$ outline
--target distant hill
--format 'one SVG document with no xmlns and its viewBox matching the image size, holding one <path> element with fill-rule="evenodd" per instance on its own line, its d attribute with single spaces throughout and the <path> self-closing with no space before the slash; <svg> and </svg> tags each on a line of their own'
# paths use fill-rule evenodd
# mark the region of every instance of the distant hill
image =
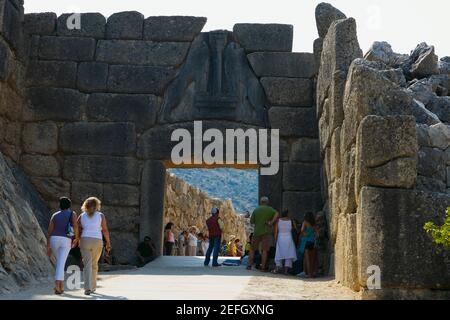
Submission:
<svg viewBox="0 0 450 320">
<path fill-rule="evenodd" d="M 243 213 L 247 210 L 251 211 L 257 206 L 258 200 L 258 174 L 257 170 L 243 170 L 227 168 L 219 168 L 215 169 L 168 169 L 170 171 L 190 184 L 197 187 L 206 192 L 212 197 L 224 199 L 231 199 L 235 210 L 239 213 Z"/>
</svg>

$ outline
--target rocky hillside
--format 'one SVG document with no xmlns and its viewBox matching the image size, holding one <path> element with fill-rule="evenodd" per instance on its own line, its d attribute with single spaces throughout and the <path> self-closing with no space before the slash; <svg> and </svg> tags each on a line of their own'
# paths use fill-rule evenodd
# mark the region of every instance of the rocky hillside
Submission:
<svg viewBox="0 0 450 320">
<path fill-rule="evenodd" d="M 174 173 L 190 184 L 199 188 L 207 192 L 210 196 L 225 199 L 231 199 L 233 206 L 238 213 L 242 213 L 247 210 L 251 212 L 258 205 L 258 174 L 257 170 L 244 170 L 228 168 L 218 168 L 214 169 L 170 169 L 170 172 Z"/>
<path fill-rule="evenodd" d="M 165 200 L 164 225 L 168 222 L 172 222 L 176 224 L 179 230 L 185 230 L 191 226 L 196 226 L 202 232 L 206 231 L 205 221 L 210 215 L 210 209 L 217 206 L 223 214 L 225 227 L 224 239 L 228 239 L 230 235 L 234 235 L 240 239 L 246 239 L 246 233 L 245 224 L 246 220 L 243 216 L 236 213 L 230 200 L 224 200 L 210 197 L 207 193 L 189 184 L 172 173 L 168 173 L 166 177 L 166 193 Z"/>
<path fill-rule="evenodd" d="M 53 268 L 50 260 L 46 255 L 46 242 L 45 237 L 36 217 L 49 215 L 33 188 L 16 167 L 5 159 L 0 151 L 0 270 L 0 293 L 6 293 L 15 291 L 26 285 L 53 274 Z"/>
</svg>

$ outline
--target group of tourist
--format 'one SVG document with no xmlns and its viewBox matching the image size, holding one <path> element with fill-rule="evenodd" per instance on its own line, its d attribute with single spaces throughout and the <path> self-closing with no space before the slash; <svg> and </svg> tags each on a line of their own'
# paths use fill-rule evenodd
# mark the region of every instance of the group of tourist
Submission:
<svg viewBox="0 0 450 320">
<path fill-rule="evenodd" d="M 181 231 L 176 241 L 174 247 L 176 252 L 170 252 L 170 255 L 187 256 L 193 256 L 204 255 L 209 241 L 208 237 L 202 233 L 198 232 L 198 228 L 196 226 L 192 226 L 186 230 Z M 165 227 L 167 228 L 172 223 L 170 223 Z M 169 255 L 169 252 L 166 253 Z"/>
<path fill-rule="evenodd" d="M 239 239 L 232 235 L 229 240 L 228 243 L 226 240 L 222 241 L 221 256 L 238 257 L 243 257 L 244 255 L 244 247 Z"/>
<path fill-rule="evenodd" d="M 60 210 L 52 215 L 48 228 L 47 239 L 47 254 L 55 257 L 56 261 L 55 284 L 54 293 L 59 295 L 64 293 L 64 271 L 67 258 L 71 249 L 75 248 L 79 246 L 81 253 L 83 264 L 84 288 L 84 292 L 87 296 L 95 292 L 97 287 L 97 282 L 98 262 L 103 252 L 106 251 L 108 255 L 112 250 L 110 237 L 105 216 L 100 212 L 101 206 L 101 201 L 95 197 L 91 197 L 85 200 L 81 208 L 82 213 L 78 216 L 71 208 L 72 204 L 70 199 L 66 197 L 62 197 L 59 201 Z"/>
<path fill-rule="evenodd" d="M 198 228 L 195 226 L 190 227 L 186 230 L 177 231 L 177 227 L 174 223 L 170 222 L 166 224 L 164 231 L 164 255 L 169 256 L 205 256 L 209 247 L 211 232 L 206 233 L 200 232 Z M 228 241 L 220 239 L 219 242 L 219 256 L 240 257 L 244 257 L 244 248 L 240 240 L 233 235 L 231 235 Z M 213 208 L 213 212 L 219 212 L 219 208 Z M 220 218 L 218 221 L 221 222 Z M 212 231 L 214 232 L 219 233 L 216 231 Z"/>
<path fill-rule="evenodd" d="M 301 223 L 291 217 L 288 209 L 279 213 L 269 205 L 269 199 L 262 196 L 259 206 L 251 214 L 250 221 L 254 226 L 254 230 L 245 246 L 234 236 L 222 242 L 224 223 L 218 208 L 211 208 L 211 215 L 206 221 L 207 233 L 198 232 L 198 228 L 194 226 L 182 231 L 176 236 L 176 225 L 169 221 L 164 229 L 164 255 L 205 256 L 204 265 L 208 266 L 212 257 L 212 267 L 220 267 L 218 260 L 219 255 L 234 257 L 241 257 L 240 261 L 247 264 L 248 271 L 254 266 L 262 271 L 271 271 L 275 273 L 296 274 L 302 277 L 316 277 L 318 272 L 318 249 L 326 240 L 325 218 L 320 214 L 316 216 L 310 212 L 306 213 Z M 64 269 L 70 250 L 79 247 L 82 259 L 84 282 L 84 292 L 87 296 L 96 291 L 97 283 L 98 262 L 103 253 L 110 257 L 112 248 L 106 218 L 100 211 L 101 203 L 97 197 L 91 197 L 85 200 L 81 208 L 82 213 L 78 216 L 71 208 L 71 200 L 65 196 L 59 200 L 60 210 L 52 215 L 48 228 L 47 243 L 47 253 L 56 257 L 55 283 L 54 294 L 62 294 L 64 290 Z M 138 266 L 142 266 L 151 261 L 157 256 L 158 252 L 151 238 L 146 236 L 136 251 Z"/>
<path fill-rule="evenodd" d="M 250 236 L 248 243 L 244 247 L 240 246 L 240 239 L 232 240 L 227 244 L 229 256 L 241 256 L 241 261 L 247 264 L 247 269 L 251 270 L 254 266 L 264 272 L 272 271 L 274 273 L 294 274 L 306 278 L 313 278 L 317 276 L 319 264 L 318 257 L 318 249 L 327 238 L 324 217 L 320 214 L 315 215 L 311 212 L 306 213 L 301 223 L 291 217 L 288 210 L 284 210 L 280 214 L 269 205 L 268 197 L 262 197 L 259 206 L 254 210 L 250 218 L 250 222 L 254 227 L 254 231 Z M 206 222 L 209 232 L 214 234 L 215 238 L 220 239 L 223 228 L 220 227 L 220 219 L 217 208 L 211 210 L 212 215 Z M 220 266 L 217 259 L 221 250 L 210 243 L 209 249 L 207 250 L 204 264 L 209 265 L 211 252 L 213 254 L 213 266 Z"/>
<path fill-rule="evenodd" d="M 198 228 L 194 226 L 182 232 L 176 237 L 176 226 L 170 222 L 166 225 L 164 235 L 164 249 L 165 255 L 193 256 L 205 256 L 204 264 L 209 265 L 212 254 L 213 258 L 212 266 L 216 267 L 221 265 L 218 261 L 218 256 L 241 257 L 240 261 L 247 265 L 247 269 L 251 270 L 254 266 L 261 271 L 270 271 L 274 273 L 295 274 L 301 277 L 308 277 L 313 278 L 317 276 L 319 269 L 319 252 L 324 250 L 317 250 L 327 243 L 327 232 L 323 215 L 307 212 L 301 222 L 291 216 L 287 209 L 279 213 L 269 205 L 268 197 L 262 197 L 259 205 L 250 216 L 250 222 L 254 227 L 254 231 L 245 245 L 234 236 L 230 236 L 228 240 L 222 239 L 224 227 L 221 215 L 218 208 L 211 208 L 211 217 L 206 220 L 207 233 L 199 233 Z"/>
</svg>

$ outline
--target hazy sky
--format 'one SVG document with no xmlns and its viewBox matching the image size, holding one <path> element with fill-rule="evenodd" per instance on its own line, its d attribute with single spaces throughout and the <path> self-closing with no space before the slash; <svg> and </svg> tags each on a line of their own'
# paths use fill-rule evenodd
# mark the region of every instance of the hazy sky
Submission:
<svg viewBox="0 0 450 320">
<path fill-rule="evenodd" d="M 314 13 L 315 6 L 322 1 L 314 0 L 156 0 L 25 0 L 25 9 L 27 13 L 51 11 L 59 14 L 67 12 L 99 12 L 107 16 L 115 12 L 133 10 L 139 11 L 146 16 L 157 15 L 185 15 L 204 16 L 209 19 L 203 31 L 219 29 L 226 29 L 231 30 L 234 24 L 242 22 L 273 23 L 285 23 L 294 25 L 294 51 L 301 51 L 312 52 L 312 44 L 317 35 Z M 328 2 L 337 7 L 349 17 L 353 17 L 357 20 L 360 45 L 365 52 L 374 41 L 384 40 L 389 42 L 398 53 L 408 53 L 419 43 L 424 41 L 435 46 L 437 54 L 441 56 L 450 55 L 450 43 L 449 39 L 450 25 L 448 16 L 450 11 L 450 1 L 446 0 L 329 0 Z"/>
</svg>

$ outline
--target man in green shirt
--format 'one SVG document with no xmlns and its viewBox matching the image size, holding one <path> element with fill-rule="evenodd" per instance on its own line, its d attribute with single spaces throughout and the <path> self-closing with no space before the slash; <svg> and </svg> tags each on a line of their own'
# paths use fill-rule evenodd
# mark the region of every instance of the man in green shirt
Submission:
<svg viewBox="0 0 450 320">
<path fill-rule="evenodd" d="M 257 251 L 261 242 L 261 254 L 262 258 L 261 265 L 261 271 L 267 271 L 267 260 L 268 252 L 270 248 L 272 241 L 272 228 L 273 224 L 277 221 L 278 215 L 277 211 L 273 208 L 269 206 L 269 199 L 266 197 L 262 197 L 260 201 L 260 205 L 254 210 L 251 216 L 250 221 L 254 226 L 254 230 L 253 235 L 249 257 L 247 269 L 251 270 L 254 260 L 255 249 Z"/>
</svg>

